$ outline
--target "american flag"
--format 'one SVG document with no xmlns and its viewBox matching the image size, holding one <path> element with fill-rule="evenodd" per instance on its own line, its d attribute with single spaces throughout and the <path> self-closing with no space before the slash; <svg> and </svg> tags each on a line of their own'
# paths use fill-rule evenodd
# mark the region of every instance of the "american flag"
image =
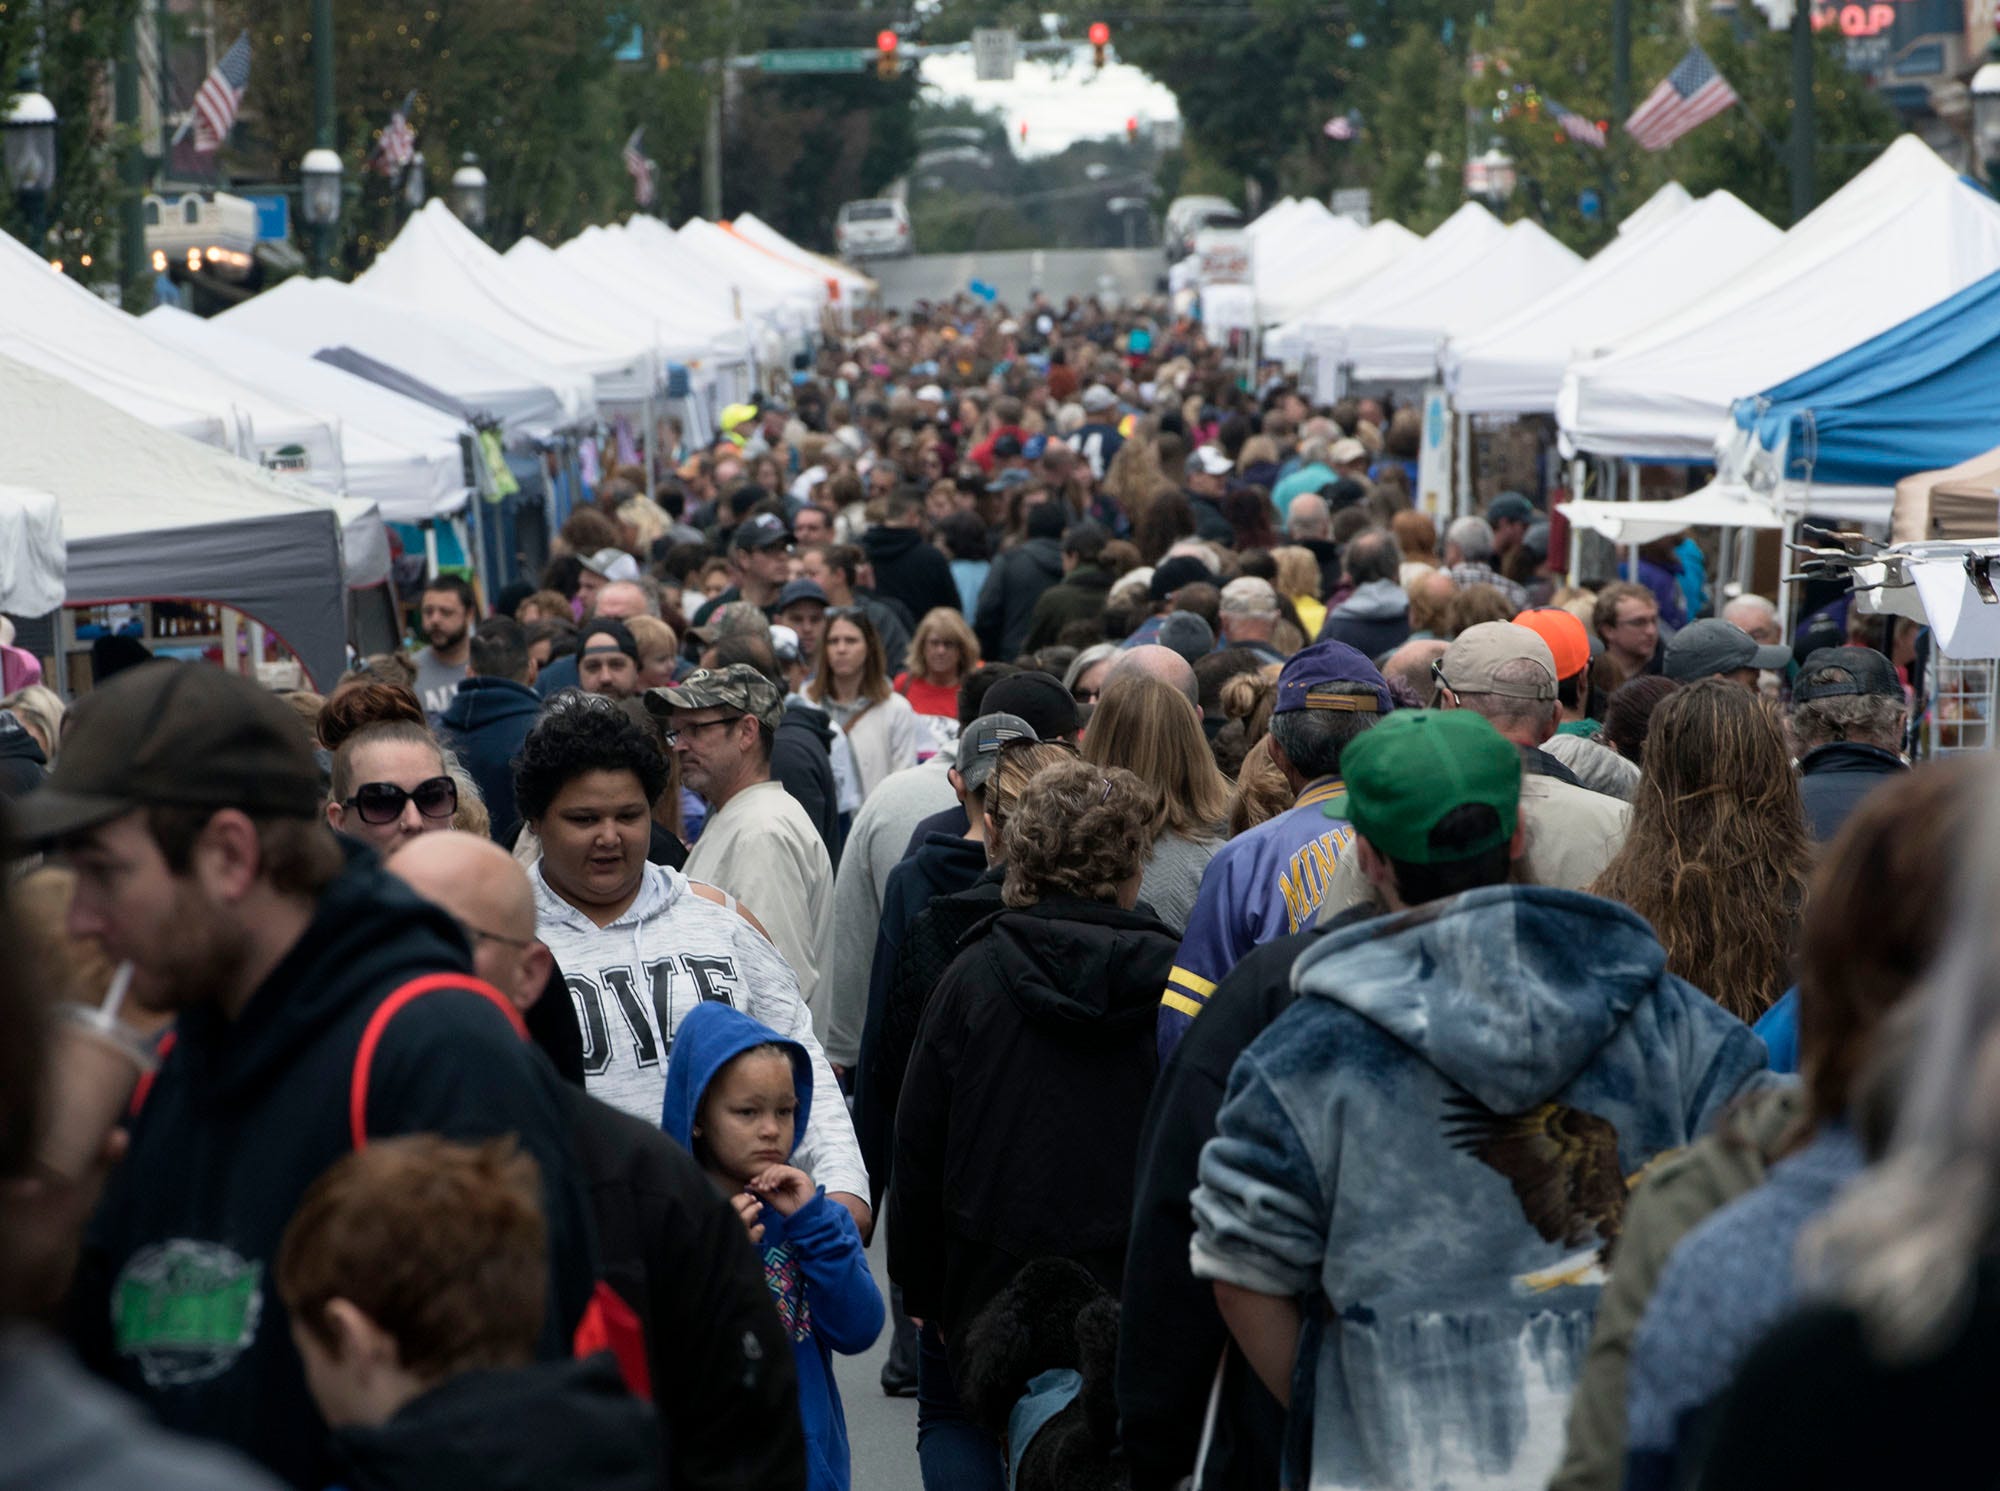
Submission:
<svg viewBox="0 0 2000 1491">
<path fill-rule="evenodd" d="M 229 48 L 204 80 L 194 99 L 188 122 L 183 124 L 180 134 L 185 134 L 191 124 L 194 134 L 194 150 L 198 153 L 213 153 L 225 142 L 235 120 L 249 81 L 252 50 L 246 29 Z"/>
<path fill-rule="evenodd" d="M 414 105 L 415 93 L 413 89 L 392 113 L 390 119 L 381 132 L 371 155 L 370 163 L 384 175 L 393 177 L 410 164 L 415 152 L 415 134 L 408 121 Z"/>
<path fill-rule="evenodd" d="M 1739 101 L 1738 96 L 1701 49 L 1695 46 L 1624 124 L 1626 133 L 1643 148 L 1656 152 L 1668 148 L 1673 142 Z"/>
<path fill-rule="evenodd" d="M 1357 133 L 1353 118 L 1349 115 L 1337 115 L 1326 122 L 1322 132 L 1330 139 L 1337 141 L 1352 141 Z"/>
<path fill-rule="evenodd" d="M 1570 110 L 1552 98 L 1544 95 L 1544 100 L 1552 117 L 1563 131 L 1577 143 L 1602 150 L 1606 145 L 1606 132 L 1602 126 Z"/>
<path fill-rule="evenodd" d="M 652 206 L 654 198 L 654 166 L 644 155 L 641 147 L 644 125 L 634 130 L 625 143 L 622 154 L 624 166 L 633 179 L 637 204 L 642 209 Z"/>
</svg>

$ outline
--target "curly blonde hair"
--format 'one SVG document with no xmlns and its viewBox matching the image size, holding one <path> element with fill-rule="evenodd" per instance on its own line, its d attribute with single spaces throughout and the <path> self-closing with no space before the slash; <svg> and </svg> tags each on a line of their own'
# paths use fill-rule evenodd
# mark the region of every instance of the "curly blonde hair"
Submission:
<svg viewBox="0 0 2000 1491">
<path fill-rule="evenodd" d="M 1153 843 L 1152 825 L 1158 810 L 1158 793 L 1124 768 L 1102 768 L 1079 759 L 1052 764 L 1039 771 L 1022 790 L 1003 831 L 1008 863 L 1002 898 L 1009 907 L 1020 908 L 1054 897 L 1113 902 L 1120 886 L 1139 872 Z"/>
<path fill-rule="evenodd" d="M 1622 846 L 1588 891 L 1623 903 L 1651 922 L 1667 955 L 1667 967 L 1748 1023 L 1761 1015 L 1788 985 L 1812 860 L 1797 781 L 1780 725 L 1772 708 L 1737 684 L 1709 678 L 1675 690 L 1653 711 L 1630 826 Z"/>
</svg>

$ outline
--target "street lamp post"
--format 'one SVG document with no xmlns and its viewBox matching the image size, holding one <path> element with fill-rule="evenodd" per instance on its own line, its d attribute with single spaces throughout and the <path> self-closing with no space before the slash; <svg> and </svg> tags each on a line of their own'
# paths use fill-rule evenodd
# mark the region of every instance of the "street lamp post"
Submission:
<svg viewBox="0 0 2000 1491">
<path fill-rule="evenodd" d="M 1996 34 L 1988 46 L 1986 60 L 1973 76 L 1969 87 L 1974 146 L 1991 187 L 1996 195 L 2000 195 L 2000 14 L 1996 14 Z"/>
<path fill-rule="evenodd" d="M 46 233 L 47 198 L 55 185 L 58 119 L 54 106 L 38 87 L 39 77 L 32 65 L 21 72 L 18 90 L 8 109 L 4 124 L 4 158 L 6 171 L 26 223 L 29 247 L 39 252 Z"/>
<path fill-rule="evenodd" d="M 313 257 L 316 274 L 325 274 L 333 256 L 333 234 L 341 215 L 343 166 L 338 154 L 329 148 L 317 147 L 306 153 L 301 163 L 301 210 L 303 218 L 312 231 Z"/>
<path fill-rule="evenodd" d="M 451 188 L 454 210 L 463 223 L 476 233 L 482 233 L 486 222 L 488 181 L 473 152 L 465 151 L 461 164 L 451 178 Z"/>
</svg>

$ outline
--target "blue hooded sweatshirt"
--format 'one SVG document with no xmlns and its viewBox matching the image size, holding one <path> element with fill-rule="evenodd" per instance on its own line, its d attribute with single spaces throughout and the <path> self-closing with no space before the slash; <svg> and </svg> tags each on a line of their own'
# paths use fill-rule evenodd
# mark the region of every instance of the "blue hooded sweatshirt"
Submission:
<svg viewBox="0 0 2000 1491">
<path fill-rule="evenodd" d="M 844 1414 L 832 1368 L 832 1353 L 859 1354 L 873 1345 L 884 1323 L 884 1303 L 871 1275 L 856 1224 L 844 1207 L 828 1199 L 823 1189 L 788 1218 L 766 1204 L 758 1218 L 766 1230 L 760 1246 L 767 1282 L 794 1347 L 802 1419 L 807 1445 L 809 1491 L 846 1491 L 850 1484 L 850 1456 Z M 754 1047 L 782 1046 L 790 1056 L 798 1102 L 792 1149 L 806 1129 L 813 1095 L 812 1067 L 805 1048 L 723 1002 L 702 1002 L 682 1020 L 667 1067 L 661 1127 L 692 1153 L 692 1130 L 706 1091 L 729 1062 Z"/>
<path fill-rule="evenodd" d="M 1605 1257 L 1618 1235 L 1629 1183 L 1656 1154 L 1688 1144 L 1764 1066 L 1765 1050 L 1747 1028 L 1666 967 L 1665 953 L 1645 922 L 1627 908 L 1577 891 L 1497 885 L 1327 933 L 1293 965 L 1297 1001 L 1249 1046 L 1232 1071 L 1226 1103 L 1200 1161 L 1192 1258 L 1194 1275 L 1282 1298 L 1315 1297 L 1294 1378 L 1293 1413 L 1310 1415 L 1313 1487 L 1492 1490 L 1545 1485 L 1562 1454 L 1570 1393 L 1590 1339 Z"/>
</svg>

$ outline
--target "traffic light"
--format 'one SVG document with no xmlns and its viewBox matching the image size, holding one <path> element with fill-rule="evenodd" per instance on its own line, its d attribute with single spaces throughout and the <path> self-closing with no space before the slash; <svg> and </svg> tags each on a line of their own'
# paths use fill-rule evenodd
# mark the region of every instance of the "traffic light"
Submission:
<svg viewBox="0 0 2000 1491">
<path fill-rule="evenodd" d="M 1088 30 L 1088 38 L 1093 48 L 1095 68 L 1102 69 L 1106 64 L 1106 51 L 1110 38 L 1110 29 L 1106 23 L 1100 21 L 1092 24 Z"/>
<path fill-rule="evenodd" d="M 1019 123 L 1018 129 L 1020 141 L 1024 146 L 1027 140 L 1029 127 L 1027 122 L 1024 120 Z"/>
<path fill-rule="evenodd" d="M 1127 119 L 1125 128 L 1129 143 L 1136 143 L 1139 136 L 1139 122 L 1135 115 Z"/>
<path fill-rule="evenodd" d="M 876 44 L 878 54 L 877 69 L 878 77 L 887 80 L 894 79 L 898 73 L 897 55 L 900 40 L 895 30 L 885 29 L 877 33 Z"/>
</svg>

